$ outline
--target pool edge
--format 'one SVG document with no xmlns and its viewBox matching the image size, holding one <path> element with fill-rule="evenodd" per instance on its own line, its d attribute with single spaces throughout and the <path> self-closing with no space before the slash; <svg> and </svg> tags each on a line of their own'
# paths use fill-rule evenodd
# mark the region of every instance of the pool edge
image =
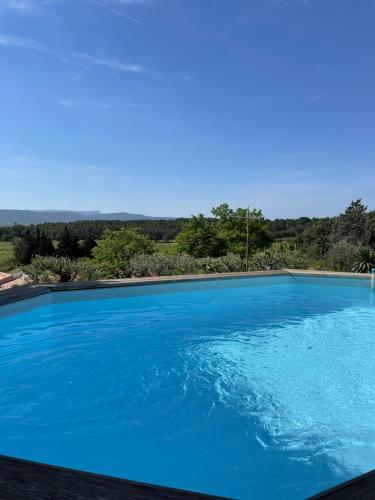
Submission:
<svg viewBox="0 0 375 500">
<path fill-rule="evenodd" d="M 137 500 L 153 499 L 176 500 L 192 500 L 196 499 L 207 500 L 225 500 L 225 497 L 190 491 L 172 487 L 161 486 L 143 482 L 129 480 L 111 476 L 51 465 L 33 461 L 0 455 L 0 497 L 5 499 L 44 500 L 50 499 L 59 500 L 101 500 L 105 499 L 118 500 L 132 499 Z"/>
<path fill-rule="evenodd" d="M 104 280 L 36 285 L 27 285 L 16 287 L 6 290 L 0 291 L 0 306 L 6 305 L 52 292 L 98 289 L 103 288 L 111 288 L 168 283 L 178 283 L 200 281 L 208 281 L 232 279 L 238 279 L 262 277 L 287 276 L 321 277 L 332 278 L 363 279 L 370 279 L 371 274 L 363 274 L 339 272 L 317 271 L 305 270 L 283 269 L 284 270 L 270 271 L 240 272 L 193 275 L 171 276 Z"/>
</svg>

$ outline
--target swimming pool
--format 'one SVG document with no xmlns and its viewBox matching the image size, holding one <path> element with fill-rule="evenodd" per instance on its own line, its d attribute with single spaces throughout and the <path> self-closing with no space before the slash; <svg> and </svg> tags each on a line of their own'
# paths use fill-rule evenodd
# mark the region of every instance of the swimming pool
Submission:
<svg viewBox="0 0 375 500">
<path fill-rule="evenodd" d="M 147 482 L 243 499 L 301 499 L 375 467 L 375 296 L 366 280 L 279 276 L 274 277 L 222 280 L 52 293 L 0 308 L 0 453 L 22 458 Z"/>
</svg>

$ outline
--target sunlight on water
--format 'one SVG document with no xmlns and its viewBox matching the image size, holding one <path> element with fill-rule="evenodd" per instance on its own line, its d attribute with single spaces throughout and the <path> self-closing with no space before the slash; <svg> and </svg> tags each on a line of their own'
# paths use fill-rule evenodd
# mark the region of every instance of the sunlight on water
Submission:
<svg viewBox="0 0 375 500">
<path fill-rule="evenodd" d="M 258 441 L 265 447 L 278 447 L 289 452 L 289 458 L 310 463 L 318 456 L 326 456 L 331 467 L 340 469 L 352 475 L 373 468 L 375 452 L 375 371 L 374 367 L 375 351 L 375 309 L 354 308 L 340 312 L 305 319 L 300 323 L 291 323 L 278 328 L 253 330 L 231 334 L 227 339 L 219 339 L 195 354 L 202 365 L 207 367 L 219 378 L 216 387 L 221 401 L 241 414 L 258 418 L 266 432 Z"/>
</svg>

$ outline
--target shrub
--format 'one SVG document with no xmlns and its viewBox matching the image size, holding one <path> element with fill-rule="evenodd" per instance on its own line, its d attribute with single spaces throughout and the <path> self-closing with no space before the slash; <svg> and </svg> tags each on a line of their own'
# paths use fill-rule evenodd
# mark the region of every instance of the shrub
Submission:
<svg viewBox="0 0 375 500">
<path fill-rule="evenodd" d="M 354 264 L 352 268 L 353 272 L 362 273 L 370 273 L 375 266 L 375 252 L 368 248 L 369 247 L 365 247 L 360 249 L 358 260 Z"/>
<path fill-rule="evenodd" d="M 216 258 L 208 258 L 200 259 L 199 266 L 203 273 L 215 273 L 236 272 L 240 272 L 245 271 L 245 262 L 240 256 L 232 254 L 227 255 L 222 257 Z"/>
<path fill-rule="evenodd" d="M 244 262 L 239 256 L 231 255 L 215 258 L 210 257 L 198 259 L 186 254 L 168 255 L 152 254 L 154 255 L 138 255 L 132 258 L 130 262 L 129 269 L 132 276 L 141 277 L 179 275 L 205 273 L 236 272 L 244 271 Z"/>
<path fill-rule="evenodd" d="M 154 247 L 151 241 L 148 237 L 144 236 L 134 229 L 123 229 L 116 231 L 105 231 L 103 238 L 97 242 L 97 246 L 93 249 L 92 253 L 96 262 L 103 272 L 105 277 L 112 278 L 123 278 L 131 275 L 130 266 L 130 260 L 136 255 L 142 254 L 149 255 L 154 252 Z"/>
<path fill-rule="evenodd" d="M 130 260 L 129 269 L 131 275 L 139 277 L 156 276 L 162 276 L 188 274 L 194 274 L 199 272 L 199 261 L 200 260 L 185 254 L 169 255 L 152 254 L 154 255 L 137 255 Z"/>
<path fill-rule="evenodd" d="M 29 265 L 24 267 L 23 270 L 31 282 L 37 283 L 70 282 L 72 281 L 98 279 L 99 275 L 98 270 L 89 262 L 85 260 L 72 260 L 65 257 L 47 257 L 35 256 Z"/>
<path fill-rule="evenodd" d="M 306 268 L 308 265 L 306 257 L 303 253 L 292 244 L 288 242 L 277 242 L 267 249 L 257 253 L 252 256 L 250 264 L 250 268 L 253 270 L 263 270 L 267 271 L 276 270 L 280 270 L 284 268 L 292 268 L 297 269 Z"/>
<path fill-rule="evenodd" d="M 358 246 L 348 243 L 343 242 L 335 244 L 331 247 L 326 256 L 326 261 L 327 269 L 333 271 L 352 271 L 354 264 L 360 260 L 360 249 Z"/>
<path fill-rule="evenodd" d="M 130 261 L 129 266 L 130 272 L 132 276 L 140 277 L 161 276 L 165 276 L 172 275 L 174 271 L 176 258 L 175 256 L 170 256 L 158 254 L 147 255 L 141 254 L 133 257 Z"/>
</svg>

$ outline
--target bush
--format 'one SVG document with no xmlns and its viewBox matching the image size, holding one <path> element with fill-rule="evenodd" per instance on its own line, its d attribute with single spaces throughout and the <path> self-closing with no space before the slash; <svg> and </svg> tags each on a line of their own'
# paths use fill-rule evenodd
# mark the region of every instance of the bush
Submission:
<svg viewBox="0 0 375 500">
<path fill-rule="evenodd" d="M 237 272 L 244 271 L 244 262 L 239 256 L 231 255 L 215 258 L 210 257 L 198 259 L 186 254 L 168 255 L 152 254 L 154 255 L 138 255 L 132 258 L 130 262 L 129 269 L 132 276 L 141 277 L 178 275 L 229 272 Z"/>
<path fill-rule="evenodd" d="M 131 275 L 130 266 L 130 260 L 135 256 L 141 254 L 149 255 L 154 253 L 154 247 L 150 239 L 144 236 L 134 229 L 122 229 L 117 231 L 105 231 L 103 238 L 97 242 L 97 246 L 93 249 L 92 253 L 98 265 L 103 272 L 105 277 L 112 278 L 123 278 Z"/>
<path fill-rule="evenodd" d="M 142 254 L 134 257 L 130 260 L 129 268 L 132 276 L 140 277 L 163 276 L 172 275 L 176 266 L 177 256 L 170 256 L 158 254 L 146 255 Z"/>
<path fill-rule="evenodd" d="M 227 255 L 222 257 L 216 258 L 208 258 L 200 259 L 199 266 L 203 273 L 217 273 L 236 272 L 240 272 L 245 271 L 245 262 L 240 256 L 232 254 Z"/>
<path fill-rule="evenodd" d="M 267 271 L 276 270 L 280 270 L 284 268 L 299 269 L 306 268 L 308 265 L 306 257 L 303 253 L 292 244 L 287 242 L 276 242 L 269 248 L 253 255 L 250 262 L 250 269 L 259 271 L 262 270 Z"/>
<path fill-rule="evenodd" d="M 44 257 L 38 256 L 33 258 L 30 264 L 22 269 L 28 277 L 30 282 L 37 283 L 69 282 L 83 280 L 98 279 L 99 275 L 98 271 L 89 261 L 83 260 L 72 260 L 65 257 Z"/>
<path fill-rule="evenodd" d="M 325 259 L 326 263 L 327 269 L 333 271 L 339 271 L 348 272 L 352 271 L 354 264 L 360 260 L 360 249 L 358 246 L 348 243 L 342 242 L 336 244 L 331 247 L 327 254 Z"/>
<path fill-rule="evenodd" d="M 352 271 L 359 273 L 370 273 L 375 267 L 375 252 L 368 248 L 369 247 L 365 247 L 360 249 L 359 256 L 358 260 L 354 264 Z"/>
<path fill-rule="evenodd" d="M 137 255 L 130 260 L 129 266 L 129 270 L 132 276 L 140 277 L 159 276 L 165 276 L 185 274 L 194 274 L 199 272 L 199 260 L 186 254 L 170 255 L 153 254 L 151 255 Z"/>
</svg>

